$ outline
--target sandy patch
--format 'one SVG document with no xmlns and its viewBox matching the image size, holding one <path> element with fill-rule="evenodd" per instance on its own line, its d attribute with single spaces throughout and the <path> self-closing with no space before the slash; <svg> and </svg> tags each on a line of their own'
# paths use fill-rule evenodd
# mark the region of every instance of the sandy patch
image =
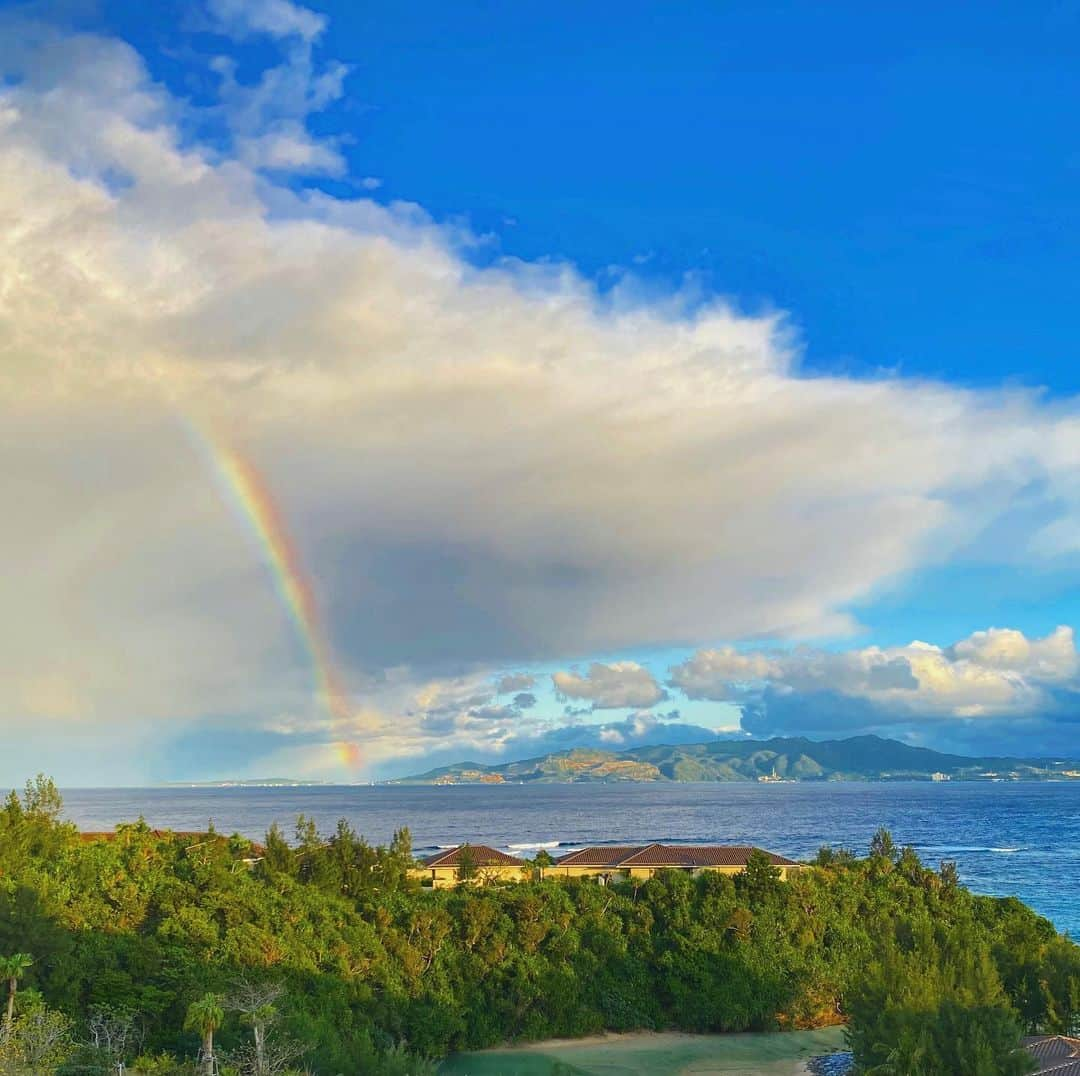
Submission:
<svg viewBox="0 0 1080 1076">
<path fill-rule="evenodd" d="M 704 1035 L 664 1032 L 645 1032 L 599 1035 L 581 1039 L 547 1041 L 460 1055 L 447 1059 L 439 1071 L 444 1076 L 637 1076 L 807 1076 L 806 1061 L 814 1055 L 829 1052 L 842 1044 L 842 1028 L 832 1028 L 819 1031 L 752 1034 Z"/>
</svg>

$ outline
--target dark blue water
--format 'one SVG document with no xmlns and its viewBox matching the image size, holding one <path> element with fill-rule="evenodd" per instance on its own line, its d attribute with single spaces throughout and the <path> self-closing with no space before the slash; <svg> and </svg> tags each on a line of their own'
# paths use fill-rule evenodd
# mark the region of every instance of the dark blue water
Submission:
<svg viewBox="0 0 1080 1076">
<path fill-rule="evenodd" d="M 997 783 L 673 784 L 406 787 L 386 786 L 287 788 L 69 790 L 65 794 L 67 815 L 85 830 L 104 830 L 142 815 L 153 826 L 197 830 L 212 820 L 218 830 L 259 838 L 275 820 L 290 834 L 297 814 L 305 813 L 328 833 L 342 816 L 374 843 L 387 843 L 396 827 L 409 826 L 418 853 L 471 840 L 528 855 L 545 846 L 554 854 L 586 843 L 672 841 L 756 844 L 795 858 L 811 857 L 824 842 L 864 851 L 878 825 L 889 827 L 898 844 L 912 844 L 928 865 L 955 859 L 964 882 L 978 893 L 1016 895 L 1073 936 L 1080 937 L 1080 781 L 1070 783 L 1013 784 Z"/>
</svg>

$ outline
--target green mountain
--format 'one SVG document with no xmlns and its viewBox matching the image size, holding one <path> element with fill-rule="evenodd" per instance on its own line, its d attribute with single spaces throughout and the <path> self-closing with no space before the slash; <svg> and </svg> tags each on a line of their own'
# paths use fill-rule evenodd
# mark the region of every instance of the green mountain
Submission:
<svg viewBox="0 0 1080 1076">
<path fill-rule="evenodd" d="M 395 784 L 469 784 L 652 781 L 666 782 L 876 780 L 1080 780 L 1080 760 L 1057 758 L 973 757 L 942 753 L 867 734 L 840 740 L 814 741 L 803 738 L 775 738 L 767 740 L 716 740 L 695 744 L 644 746 L 618 752 L 578 749 L 497 765 L 464 762 L 391 782 Z"/>
</svg>

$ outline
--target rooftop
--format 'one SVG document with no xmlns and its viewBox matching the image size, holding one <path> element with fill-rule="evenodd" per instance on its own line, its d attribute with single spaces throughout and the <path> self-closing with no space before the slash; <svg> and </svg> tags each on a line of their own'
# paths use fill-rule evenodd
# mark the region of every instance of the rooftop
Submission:
<svg viewBox="0 0 1080 1076">
<path fill-rule="evenodd" d="M 623 846 L 589 846 L 556 859 L 556 866 L 594 866 L 618 868 L 641 867 L 696 867 L 719 866 L 745 867 L 753 851 L 763 851 L 771 864 L 778 866 L 797 866 L 794 860 L 751 846 L 668 845 L 654 843 L 647 845 Z"/>
<path fill-rule="evenodd" d="M 473 865 L 477 867 L 506 866 L 525 866 L 524 861 L 487 846 L 481 845 L 461 845 L 425 858 L 421 861 L 425 867 L 460 867 L 463 852 L 467 847 L 471 854 Z"/>
<path fill-rule="evenodd" d="M 1024 1040 L 1024 1046 L 1040 1065 L 1036 1072 L 1037 1076 L 1050 1073 L 1056 1076 L 1080 1076 L 1080 1039 L 1057 1035 L 1032 1037 Z"/>
</svg>

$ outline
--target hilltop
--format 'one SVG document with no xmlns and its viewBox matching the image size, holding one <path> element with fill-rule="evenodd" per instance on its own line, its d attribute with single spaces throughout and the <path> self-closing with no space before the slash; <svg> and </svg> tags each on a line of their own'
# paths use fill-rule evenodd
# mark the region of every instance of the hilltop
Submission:
<svg viewBox="0 0 1080 1076">
<path fill-rule="evenodd" d="M 1074 759 L 1053 758 L 973 757 L 943 753 L 872 735 L 816 742 L 805 738 L 774 738 L 766 740 L 715 740 L 694 744 L 644 746 L 617 752 L 589 749 L 575 749 L 497 765 L 463 762 L 390 782 L 396 784 L 497 784 L 501 783 L 797 781 L 852 780 L 1019 780 L 1080 779 L 1080 763 Z"/>
</svg>

